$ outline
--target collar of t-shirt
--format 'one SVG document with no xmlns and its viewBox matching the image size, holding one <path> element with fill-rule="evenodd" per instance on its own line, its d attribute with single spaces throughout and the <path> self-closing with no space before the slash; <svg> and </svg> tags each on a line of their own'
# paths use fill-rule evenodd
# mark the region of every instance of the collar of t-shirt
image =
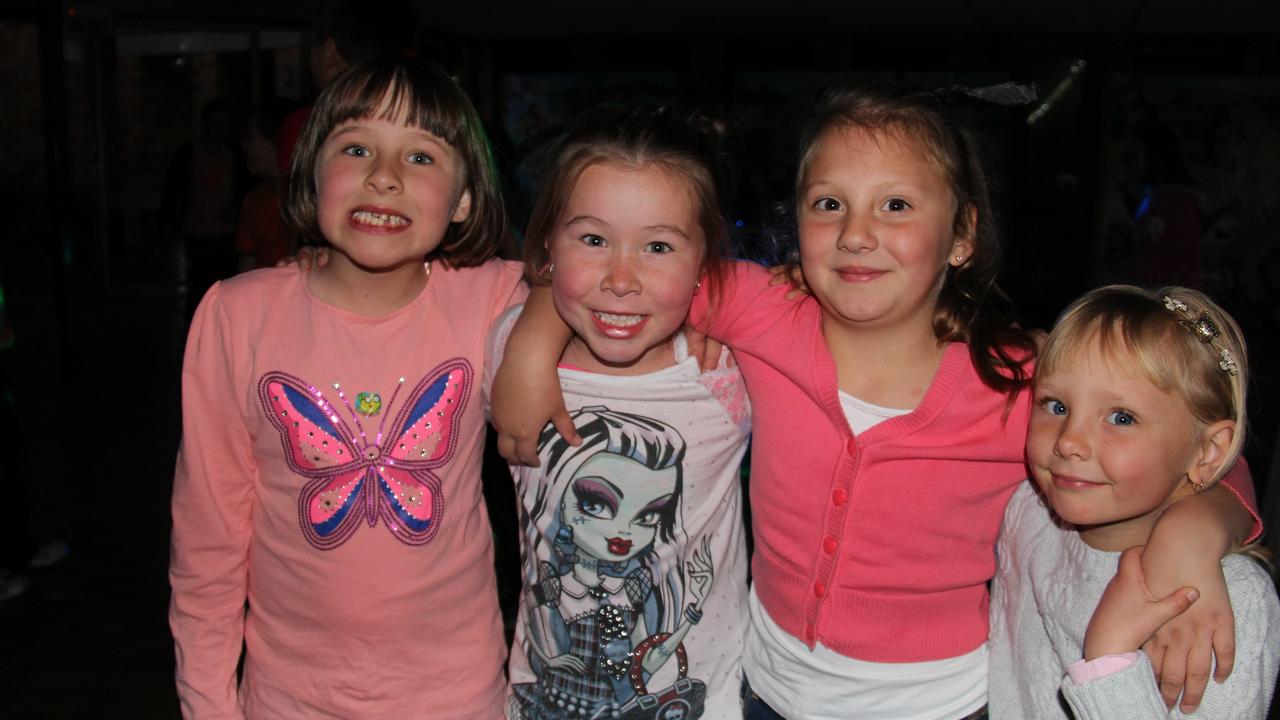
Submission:
<svg viewBox="0 0 1280 720">
<path fill-rule="evenodd" d="M 910 409 L 889 408 L 872 404 L 862 400 L 843 391 L 839 391 L 839 397 L 844 414 L 854 435 L 859 435 L 882 421 L 910 413 Z"/>
</svg>

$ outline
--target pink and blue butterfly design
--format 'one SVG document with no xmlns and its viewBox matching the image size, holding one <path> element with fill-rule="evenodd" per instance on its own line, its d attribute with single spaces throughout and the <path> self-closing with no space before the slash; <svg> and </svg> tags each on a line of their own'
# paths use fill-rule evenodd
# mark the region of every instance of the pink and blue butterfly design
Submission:
<svg viewBox="0 0 1280 720">
<path fill-rule="evenodd" d="M 292 471 L 309 479 L 300 493 L 298 505 L 300 527 L 309 544 L 326 551 L 344 543 L 363 522 L 373 528 L 381 520 L 396 539 L 410 545 L 424 545 L 433 539 L 443 518 L 444 500 L 440 481 L 433 471 L 449 461 L 457 445 L 458 421 L 468 398 L 474 375 L 468 361 L 456 358 L 440 365 L 425 376 L 398 407 L 396 401 L 405 382 L 402 377 L 375 428 L 366 428 L 344 390 L 335 384 L 336 404 L 317 387 L 283 372 L 269 372 L 259 381 L 259 398 L 268 417 L 280 434 L 287 463 Z"/>
</svg>

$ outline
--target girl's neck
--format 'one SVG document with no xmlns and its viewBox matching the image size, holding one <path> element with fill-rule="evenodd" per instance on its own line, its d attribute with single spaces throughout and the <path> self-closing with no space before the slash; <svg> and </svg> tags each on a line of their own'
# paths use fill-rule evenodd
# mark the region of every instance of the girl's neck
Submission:
<svg viewBox="0 0 1280 720">
<path fill-rule="evenodd" d="M 1133 546 L 1146 544 L 1150 536 L 1160 511 L 1156 511 L 1147 515 L 1125 521 L 1103 525 L 1078 528 L 1079 536 L 1084 543 L 1093 549 L 1111 552 L 1119 552 Z"/>
<path fill-rule="evenodd" d="M 426 263 L 409 263 L 384 272 L 370 272 L 356 265 L 341 252 L 331 251 L 329 262 L 322 267 L 313 268 L 308 276 L 309 290 L 320 300 L 355 314 L 370 317 L 378 317 L 389 314 L 410 304 L 425 289 L 430 273 L 430 265 Z"/>
<path fill-rule="evenodd" d="M 823 314 L 823 334 L 836 365 L 840 390 L 872 404 L 899 409 L 914 409 L 924 397 L 940 364 L 945 351 L 945 345 L 938 341 L 931 325 L 916 324 L 881 327 L 850 326 Z"/>
<path fill-rule="evenodd" d="M 617 365 L 604 362 L 592 352 L 585 341 L 575 335 L 570 341 L 561 357 L 561 362 L 587 372 L 617 376 L 640 376 L 675 366 L 674 336 L 666 341 L 650 349 L 634 362 L 624 365 Z"/>
<path fill-rule="evenodd" d="M 1090 547 L 1103 551 L 1118 552 L 1137 545 L 1146 545 L 1159 517 L 1170 506 L 1179 500 L 1192 494 L 1191 485 L 1187 482 L 1178 485 L 1163 504 L 1150 512 L 1131 518 L 1101 525 L 1077 527 L 1080 538 Z"/>
</svg>

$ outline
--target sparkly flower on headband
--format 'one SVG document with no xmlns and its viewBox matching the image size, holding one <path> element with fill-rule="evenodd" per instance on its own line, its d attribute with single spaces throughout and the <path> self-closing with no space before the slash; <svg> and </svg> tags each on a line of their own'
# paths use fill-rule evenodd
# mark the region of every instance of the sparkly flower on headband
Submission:
<svg viewBox="0 0 1280 720">
<path fill-rule="evenodd" d="M 1201 342 L 1212 346 L 1219 356 L 1219 367 L 1224 371 L 1233 376 L 1237 375 L 1238 369 L 1229 351 L 1217 341 L 1221 334 L 1219 328 L 1205 310 L 1198 313 L 1193 312 L 1187 304 L 1175 298 L 1164 296 L 1163 301 L 1166 309 L 1175 312 L 1182 317 L 1178 322 Z"/>
</svg>

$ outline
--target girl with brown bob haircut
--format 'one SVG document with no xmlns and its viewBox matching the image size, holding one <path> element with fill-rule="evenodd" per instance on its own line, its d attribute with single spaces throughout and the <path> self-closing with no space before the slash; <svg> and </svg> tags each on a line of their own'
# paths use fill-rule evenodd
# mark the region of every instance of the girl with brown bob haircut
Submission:
<svg viewBox="0 0 1280 720">
<path fill-rule="evenodd" d="M 453 267 L 475 267 L 494 255 L 501 242 L 506 226 L 505 212 L 490 146 L 474 106 L 456 82 L 435 65 L 423 61 L 384 58 L 359 62 L 348 68 L 321 94 L 300 136 L 290 166 L 287 190 L 282 210 L 289 227 L 309 246 L 328 246 L 317 225 L 315 173 L 319 151 L 333 130 L 349 120 L 372 118 L 394 120 L 403 116 L 407 126 L 421 128 L 447 142 L 460 156 L 466 173 L 465 188 L 471 196 L 471 212 L 464 221 L 451 225 L 439 247 L 426 258 Z"/>
</svg>

